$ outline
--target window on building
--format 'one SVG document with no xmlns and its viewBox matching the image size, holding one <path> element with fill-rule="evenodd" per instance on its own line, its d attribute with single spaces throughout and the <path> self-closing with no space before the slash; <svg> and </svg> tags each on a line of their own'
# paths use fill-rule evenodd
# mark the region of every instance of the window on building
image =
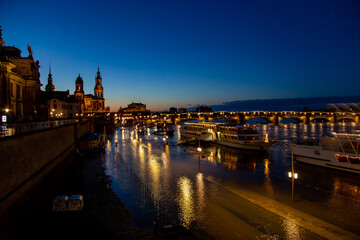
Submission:
<svg viewBox="0 0 360 240">
<path fill-rule="evenodd" d="M 53 104 L 53 108 L 56 109 L 57 109 L 57 104 Z"/>
<path fill-rule="evenodd" d="M 70 108 L 71 111 L 72 109 L 72 105 L 71 104 L 69 108 Z"/>
</svg>

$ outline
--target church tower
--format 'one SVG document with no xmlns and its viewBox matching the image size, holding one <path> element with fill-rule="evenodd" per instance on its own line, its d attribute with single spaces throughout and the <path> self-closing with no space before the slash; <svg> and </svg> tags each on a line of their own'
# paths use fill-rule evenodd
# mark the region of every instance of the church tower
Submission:
<svg viewBox="0 0 360 240">
<path fill-rule="evenodd" d="M 96 79 L 95 78 L 96 84 L 94 90 L 94 94 L 96 98 L 103 98 L 103 91 L 102 82 L 102 78 L 100 74 L 99 68 L 98 66 L 98 70 L 97 74 Z"/>
<path fill-rule="evenodd" d="M 103 93 L 102 80 L 102 78 L 100 74 L 99 67 L 98 68 L 97 74 L 95 79 L 96 83 L 95 87 L 94 88 L 94 93 L 95 97 L 94 102 L 94 108 L 98 111 L 102 112 L 104 110 L 105 106 L 105 101 Z"/>
<path fill-rule="evenodd" d="M 55 86 L 53 85 L 53 81 L 51 71 L 51 65 L 49 65 L 49 72 L 48 79 L 48 83 L 45 88 L 46 92 L 56 91 L 55 90 Z"/>
<path fill-rule="evenodd" d="M 85 110 L 84 97 L 83 84 L 83 80 L 79 74 L 75 82 L 76 88 L 74 95 L 76 100 L 80 101 L 81 105 L 81 112 L 82 116 L 84 116 Z"/>
</svg>

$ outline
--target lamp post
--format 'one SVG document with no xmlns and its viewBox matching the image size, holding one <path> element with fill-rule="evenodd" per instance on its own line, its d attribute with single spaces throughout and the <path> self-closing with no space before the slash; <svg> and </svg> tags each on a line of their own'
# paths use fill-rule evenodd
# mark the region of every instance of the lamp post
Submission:
<svg viewBox="0 0 360 240">
<path fill-rule="evenodd" d="M 294 157 L 292 149 L 287 143 L 283 142 L 286 146 L 290 149 L 292 157 L 292 167 L 291 172 L 288 172 L 288 177 L 291 178 L 292 182 L 292 202 L 294 202 L 294 180 L 298 178 L 298 174 L 294 172 Z"/>
</svg>

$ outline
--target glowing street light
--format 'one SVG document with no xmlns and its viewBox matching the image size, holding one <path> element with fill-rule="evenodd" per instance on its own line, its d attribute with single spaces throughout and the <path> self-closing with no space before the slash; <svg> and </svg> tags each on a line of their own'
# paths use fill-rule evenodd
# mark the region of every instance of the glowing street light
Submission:
<svg viewBox="0 0 360 240">
<path fill-rule="evenodd" d="M 168 136 L 164 136 L 163 139 L 165 145 L 168 145 Z"/>
<path fill-rule="evenodd" d="M 294 172 L 294 157 L 292 149 L 288 144 L 284 142 L 285 145 L 290 149 L 292 157 L 292 168 L 291 172 L 288 172 L 288 177 L 291 178 L 292 182 L 292 203 L 294 200 L 294 180 L 297 179 L 298 179 L 298 174 Z"/>
<path fill-rule="evenodd" d="M 293 176 L 292 172 L 288 172 L 288 177 L 291 178 L 292 178 L 292 174 Z M 298 174 L 296 173 L 294 173 L 294 179 L 298 179 Z"/>
</svg>

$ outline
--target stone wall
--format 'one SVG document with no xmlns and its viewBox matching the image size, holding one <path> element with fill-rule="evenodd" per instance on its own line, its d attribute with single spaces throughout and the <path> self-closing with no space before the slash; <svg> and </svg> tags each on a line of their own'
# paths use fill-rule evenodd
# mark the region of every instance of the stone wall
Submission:
<svg viewBox="0 0 360 240">
<path fill-rule="evenodd" d="M 4 206 L 8 204 L 10 198 L 14 198 L 14 196 L 21 197 L 19 193 L 28 191 L 32 181 L 39 181 L 44 173 L 48 173 L 49 169 L 53 169 L 64 160 L 64 156 L 68 156 L 70 152 L 74 151 L 77 140 L 91 129 L 91 121 L 83 121 L 83 122 L 45 130 L 29 134 L 18 136 L 7 137 L 0 140 L 0 213 Z"/>
</svg>

